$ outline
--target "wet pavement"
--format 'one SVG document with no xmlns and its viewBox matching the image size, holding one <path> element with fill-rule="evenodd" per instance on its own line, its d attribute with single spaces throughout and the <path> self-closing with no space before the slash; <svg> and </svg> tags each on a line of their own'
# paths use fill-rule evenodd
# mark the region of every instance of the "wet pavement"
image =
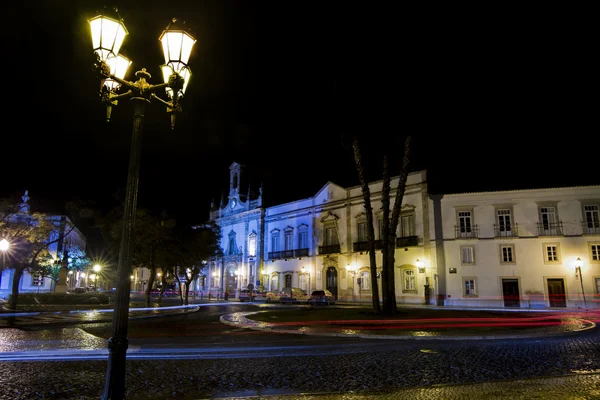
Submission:
<svg viewBox="0 0 600 400">
<path fill-rule="evenodd" d="M 304 320 L 300 314 L 297 321 L 276 322 L 264 321 L 260 314 L 277 308 L 265 306 L 259 310 L 239 312 L 223 315 L 220 319 L 223 323 L 234 327 L 275 333 L 359 338 L 364 339 L 420 339 L 435 340 L 516 339 L 530 337 L 546 337 L 558 335 L 575 334 L 596 328 L 596 324 L 600 319 L 600 311 L 568 310 L 551 310 L 528 312 L 521 309 L 515 310 L 513 316 L 504 309 L 467 310 L 459 309 L 454 318 L 435 318 L 435 309 L 441 313 L 451 311 L 447 308 L 412 307 L 413 309 L 432 310 L 428 318 L 412 318 L 381 320 L 344 320 L 343 315 L 334 315 L 332 309 L 327 311 L 329 320 L 314 321 Z M 482 312 L 481 317 L 460 317 L 460 311 L 473 314 L 478 311 Z M 271 317 L 277 321 L 277 315 Z M 492 316 L 497 312 L 499 316 Z"/>
</svg>

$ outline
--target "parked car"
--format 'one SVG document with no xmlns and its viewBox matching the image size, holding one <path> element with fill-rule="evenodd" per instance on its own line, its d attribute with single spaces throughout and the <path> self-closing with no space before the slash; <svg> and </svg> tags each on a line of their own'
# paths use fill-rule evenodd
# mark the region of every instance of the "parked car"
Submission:
<svg viewBox="0 0 600 400">
<path fill-rule="evenodd" d="M 328 290 L 316 290 L 311 293 L 309 300 L 308 298 L 308 303 L 312 305 L 334 305 L 336 301 L 335 296 Z"/>
<path fill-rule="evenodd" d="M 279 298 L 279 302 L 284 303 L 290 303 L 307 302 L 310 297 L 307 292 L 299 288 L 292 288 L 288 287 L 284 288 L 280 291 Z"/>
<path fill-rule="evenodd" d="M 252 290 L 252 298 L 250 298 L 250 290 L 246 289 L 242 289 L 239 294 L 239 298 L 240 302 L 249 301 L 254 301 L 254 300 L 258 295 L 258 291 L 256 290 Z"/>
<path fill-rule="evenodd" d="M 266 297 L 266 302 L 268 303 L 275 302 L 279 302 L 280 296 L 280 292 L 272 291 L 267 291 L 264 296 Z"/>
</svg>

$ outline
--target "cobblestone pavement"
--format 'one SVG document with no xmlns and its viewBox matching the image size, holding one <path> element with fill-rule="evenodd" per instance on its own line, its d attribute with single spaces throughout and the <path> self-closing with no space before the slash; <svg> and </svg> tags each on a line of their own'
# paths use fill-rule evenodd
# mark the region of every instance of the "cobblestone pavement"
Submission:
<svg viewBox="0 0 600 400">
<path fill-rule="evenodd" d="M 280 395 L 263 395 L 228 397 L 218 398 L 222 400 L 254 400 L 258 399 L 271 400 L 420 400 L 437 400 L 441 399 L 448 400 L 476 400 L 480 399 L 495 400 L 505 399 L 518 400 L 544 399 L 571 400 L 587 400 L 600 399 L 600 373 L 572 376 L 484 383 L 467 385 L 449 385 L 393 391 L 385 393 L 365 393 L 361 394 L 349 393 L 300 394 Z"/>
</svg>

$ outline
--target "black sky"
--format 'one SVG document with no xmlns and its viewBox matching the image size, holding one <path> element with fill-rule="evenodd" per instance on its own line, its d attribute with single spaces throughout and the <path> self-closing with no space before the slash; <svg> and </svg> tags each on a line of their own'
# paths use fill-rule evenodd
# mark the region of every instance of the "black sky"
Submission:
<svg viewBox="0 0 600 400">
<path fill-rule="evenodd" d="M 152 104 L 147 112 L 143 143 L 139 206 L 170 210 L 180 219 L 197 223 L 207 218 L 211 199 L 218 201 L 228 184 L 228 167 L 233 160 L 246 164 L 254 190 L 263 181 L 267 202 L 274 204 L 311 196 L 329 180 L 344 185 L 358 184 L 346 137 L 359 132 L 364 138 L 371 179 L 380 179 L 380 150 L 396 147 L 394 160 L 400 159 L 403 136 L 414 135 L 413 169 L 429 169 L 430 192 L 455 192 L 600 183 L 598 176 L 599 136 L 596 116 L 598 85 L 595 51 L 596 41 L 591 26 L 560 13 L 550 18 L 502 10 L 420 10 L 378 7 L 369 3 L 282 1 L 129 1 L 116 3 L 129 31 L 121 51 L 133 61 L 127 79 L 144 66 L 153 76 L 152 83 L 159 83 L 162 53 L 158 37 L 173 16 L 185 21 L 198 39 L 190 63 L 193 74 L 176 130 L 169 130 L 169 118 L 160 104 Z M 90 70 L 92 53 L 87 21 L 105 2 L 50 0 L 9 5 L 7 47 L 17 60 L 4 63 L 5 87 L 2 196 L 28 189 L 31 197 L 41 199 L 55 209 L 71 198 L 92 199 L 107 207 L 112 204 L 112 194 L 125 186 L 132 121 L 130 105 L 124 100 L 113 112 L 113 122 L 107 126 L 97 92 L 100 85 Z"/>
</svg>

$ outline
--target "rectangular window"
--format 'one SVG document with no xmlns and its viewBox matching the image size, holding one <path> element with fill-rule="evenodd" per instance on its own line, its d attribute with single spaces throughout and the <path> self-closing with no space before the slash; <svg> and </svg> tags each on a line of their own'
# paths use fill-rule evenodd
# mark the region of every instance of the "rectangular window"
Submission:
<svg viewBox="0 0 600 400">
<path fill-rule="evenodd" d="M 586 222 L 588 228 L 600 228 L 600 210 L 598 205 L 586 205 L 584 206 Z"/>
<path fill-rule="evenodd" d="M 360 280 L 361 278 L 360 285 L 360 290 L 361 290 L 365 291 L 370 290 L 370 273 L 366 271 L 364 271 L 360 273 Z"/>
<path fill-rule="evenodd" d="M 461 211 L 459 213 L 458 212 L 460 232 L 463 233 L 470 233 L 472 230 L 472 218 L 471 211 Z"/>
<path fill-rule="evenodd" d="M 548 263 L 559 263 L 560 261 L 559 245 L 557 244 L 545 244 L 544 246 L 544 250 L 545 262 Z"/>
<path fill-rule="evenodd" d="M 540 209 L 541 219 L 542 225 L 544 230 L 547 231 L 551 229 L 551 228 L 555 228 L 556 218 L 555 208 L 553 207 L 543 207 Z"/>
<path fill-rule="evenodd" d="M 279 251 L 279 236 L 277 235 L 272 235 L 271 240 L 271 250 L 272 252 L 276 252 Z"/>
<path fill-rule="evenodd" d="M 285 235 L 285 244 L 284 242 L 285 247 L 284 250 L 293 250 L 293 236 L 292 232 L 286 232 Z"/>
<path fill-rule="evenodd" d="M 361 222 L 357 224 L 358 236 L 357 241 L 360 242 L 366 242 L 367 240 L 367 223 L 365 222 Z"/>
<path fill-rule="evenodd" d="M 595 284 L 596 294 L 600 295 L 600 278 L 595 278 Z"/>
<path fill-rule="evenodd" d="M 331 227 L 329 227 L 325 229 L 325 245 L 328 246 L 334 245 L 337 244 L 335 238 L 335 228 Z"/>
<path fill-rule="evenodd" d="M 250 236 L 248 242 L 248 250 L 249 256 L 253 257 L 256 256 L 256 237 L 254 236 Z"/>
<path fill-rule="evenodd" d="M 415 216 L 411 214 L 412 215 L 407 215 L 401 216 L 400 227 L 401 231 L 400 233 L 400 237 L 406 237 L 413 236 L 415 235 L 415 231 L 414 226 Z"/>
<path fill-rule="evenodd" d="M 43 280 L 41 274 L 37 273 L 31 275 L 32 280 L 30 286 L 42 286 Z M 0 273 L 2 273 L 1 271 Z"/>
<path fill-rule="evenodd" d="M 498 228 L 500 232 L 510 232 L 511 230 L 511 210 L 509 209 L 498 209 L 497 212 L 498 224 Z"/>
<path fill-rule="evenodd" d="M 473 265 L 475 262 L 474 251 L 474 247 L 472 246 L 462 246 L 461 249 L 461 264 L 466 265 Z"/>
<path fill-rule="evenodd" d="M 298 249 L 304 249 L 308 248 L 308 239 L 307 241 L 308 235 L 306 231 L 304 231 L 298 233 Z"/>
<path fill-rule="evenodd" d="M 501 245 L 500 248 L 500 259 L 502 264 L 511 264 L 515 262 L 514 245 Z"/>
<path fill-rule="evenodd" d="M 415 272 L 412 270 L 404 270 L 403 275 L 403 289 L 406 291 L 411 291 L 416 290 L 415 276 Z"/>
<path fill-rule="evenodd" d="M 271 291 L 275 291 L 279 289 L 278 284 L 279 286 L 279 275 L 276 274 L 271 277 Z"/>
<path fill-rule="evenodd" d="M 292 275 L 287 274 L 286 276 L 285 274 L 285 287 L 287 288 L 291 288 L 292 286 Z"/>
<path fill-rule="evenodd" d="M 590 260 L 593 262 L 600 262 L 600 243 L 591 243 L 590 246 Z"/>
<path fill-rule="evenodd" d="M 464 278 L 464 296 L 467 297 L 472 297 L 477 296 L 477 288 L 476 279 L 474 278 Z"/>
</svg>

